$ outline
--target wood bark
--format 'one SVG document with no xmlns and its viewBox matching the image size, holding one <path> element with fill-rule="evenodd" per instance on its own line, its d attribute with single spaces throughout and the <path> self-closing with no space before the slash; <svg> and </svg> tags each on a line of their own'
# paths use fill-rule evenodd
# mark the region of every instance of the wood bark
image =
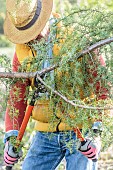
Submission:
<svg viewBox="0 0 113 170">
<path fill-rule="evenodd" d="M 85 109 L 96 110 L 94 109 L 103 110 L 112 110 L 113 108 L 113 107 L 96 107 L 85 105 L 83 105 L 77 104 L 72 101 L 68 99 L 60 93 L 57 91 L 53 89 L 44 82 L 40 76 L 57 68 L 58 66 L 59 68 L 59 64 L 55 64 L 57 65 L 54 65 L 40 71 L 34 72 L 27 72 L 29 73 L 21 72 L 10 72 L 12 73 L 6 72 L 0 72 L 0 78 L 25 78 L 23 79 L 31 78 L 35 76 L 37 76 L 37 77 L 44 86 L 50 91 L 56 95 L 57 95 L 61 98 L 67 103 L 73 105 L 75 107 L 77 107 Z M 89 53 L 94 50 L 101 47 L 102 46 L 110 43 L 113 42 L 113 37 L 103 40 L 100 41 L 86 49 L 76 55 L 75 58 L 78 58 L 85 55 L 85 54 Z"/>
</svg>

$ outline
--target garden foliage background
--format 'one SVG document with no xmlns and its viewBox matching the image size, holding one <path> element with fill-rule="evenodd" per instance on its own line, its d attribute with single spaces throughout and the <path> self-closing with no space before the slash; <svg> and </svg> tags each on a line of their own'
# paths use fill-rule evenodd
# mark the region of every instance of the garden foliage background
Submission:
<svg viewBox="0 0 113 170">
<path fill-rule="evenodd" d="M 113 1 L 105 0 L 101 0 L 98 2 L 95 0 L 55 0 L 54 3 L 54 8 L 57 12 L 61 13 L 62 17 L 71 15 L 70 14 L 71 9 L 76 9 L 76 11 L 80 9 L 99 9 L 101 8 L 106 10 L 109 14 L 109 16 L 113 15 L 112 11 L 113 9 Z M 0 8 L 0 58 L 1 56 L 0 61 L 4 61 L 0 67 L 0 72 L 5 71 L 3 66 L 4 64 L 6 70 L 7 70 L 11 67 L 10 66 L 14 51 L 14 44 L 13 44 L 7 40 L 3 33 L 3 24 L 5 17 L 5 12 L 6 10 L 5 5 L 6 1 L 4 0 L 0 0 L 1 7 Z M 0 170 L 4 169 L 3 162 L 3 151 L 4 143 L 3 145 L 4 127 L 4 118 L 7 101 L 8 94 L 7 89 L 8 88 L 7 83 L 10 83 L 9 82 L 1 80 L 0 83 Z M 100 25 L 102 21 L 103 26 L 103 29 L 101 33 L 97 29 L 96 31 L 96 18 L 91 14 L 92 15 L 87 15 L 90 19 L 90 29 L 89 30 L 96 34 L 92 35 L 91 33 L 92 38 L 93 36 L 93 41 L 91 42 L 95 43 L 97 39 L 100 40 L 105 38 L 113 37 L 112 26 L 113 21 L 111 17 L 108 18 L 107 14 L 104 14 L 103 16 L 107 15 L 106 16 L 106 21 L 105 23 L 102 19 L 102 14 L 101 17 L 97 19 L 97 23 L 99 23 L 99 19 L 100 19 Z M 111 131 L 110 132 L 111 138 L 107 139 L 109 140 L 109 147 L 107 146 L 105 148 L 102 152 L 100 156 L 99 165 L 99 169 L 102 170 L 113 170 L 113 157 L 112 153 L 113 149 L 112 145 L 110 145 L 110 141 L 112 144 L 113 140 L 112 137 L 113 137 L 112 133 L 112 129 L 110 129 Z M 24 156 L 26 153 L 28 148 L 34 134 L 34 131 L 32 134 L 32 129 L 34 122 L 30 121 L 27 127 L 27 131 L 23 139 L 23 143 L 27 143 L 24 146 L 23 150 L 24 152 Z M 20 170 L 21 164 L 24 157 L 23 155 L 23 157 L 20 161 L 14 168 Z M 63 161 L 59 167 L 58 169 L 61 170 L 65 169 L 65 161 Z M 87 41 L 82 39 L 83 41 L 81 42 L 84 47 L 86 47 L 86 42 Z M 110 128 L 112 128 L 112 122 L 110 122 Z M 108 33 L 108 26 L 106 25 L 109 25 L 110 30 Z M 100 39 L 96 38 L 98 33 L 100 35 L 98 36 Z M 107 46 L 107 53 L 109 53 L 109 50 Z M 7 60 L 7 56 L 9 59 L 11 60 Z M 108 144 L 104 141 L 106 145 Z M 66 26 L 66 20 L 64 23 L 65 23 Z M 67 22 L 69 24 L 68 19 Z M 70 21 L 72 22 L 71 18 Z M 75 47 L 78 48 L 78 46 Z M 1 59 L 5 58 L 4 59 L 4 60 Z M 112 48 L 112 43 L 111 46 Z M 103 50 L 102 48 L 101 51 Z M 111 15 L 110 14 L 111 11 Z"/>
</svg>

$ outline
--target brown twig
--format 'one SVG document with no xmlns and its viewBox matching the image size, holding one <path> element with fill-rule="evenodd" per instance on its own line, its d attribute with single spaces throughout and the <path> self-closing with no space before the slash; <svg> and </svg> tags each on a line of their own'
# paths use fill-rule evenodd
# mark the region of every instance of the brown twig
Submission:
<svg viewBox="0 0 113 170">
<path fill-rule="evenodd" d="M 67 98 L 57 91 L 52 88 L 44 82 L 42 78 L 37 74 L 37 79 L 48 89 L 53 93 L 55 94 L 64 100 L 66 103 L 70 104 L 75 107 L 86 109 L 97 110 L 109 110 L 113 109 L 113 107 L 96 107 L 92 106 L 84 105 L 77 104 Z"/>
<path fill-rule="evenodd" d="M 29 78 L 33 78 L 37 73 L 37 72 L 25 72 L 27 73 L 23 72 L 0 72 L 0 78 L 22 78 L 26 79 Z M 39 76 L 40 74 L 40 76 L 44 74 L 53 70 L 59 66 L 57 65 L 53 65 L 53 66 L 43 69 L 40 71 L 38 71 Z"/>
<path fill-rule="evenodd" d="M 53 89 L 42 80 L 40 76 L 55 69 L 55 68 L 59 67 L 59 64 L 57 64 L 52 66 L 51 66 L 40 71 L 36 72 L 22 73 L 24 72 L 10 72 L 12 73 L 4 72 L 0 72 L 0 78 L 31 78 L 35 76 L 37 73 L 37 77 L 43 85 L 53 93 L 57 95 L 65 101 L 65 102 L 70 104 L 74 106 L 75 107 L 77 107 L 85 109 L 89 109 L 96 110 L 94 109 L 101 110 L 109 110 L 113 109 L 113 107 L 96 107 L 85 105 L 76 104 L 72 101 L 67 98 L 57 91 Z M 102 40 L 91 46 L 87 49 L 82 51 L 82 52 L 77 55 L 76 54 L 76 58 L 78 58 L 90 52 L 91 51 L 95 50 L 95 49 L 107 44 L 111 43 L 112 41 L 113 43 L 113 37 L 109 38 L 104 40 Z"/>
<path fill-rule="evenodd" d="M 109 38 L 108 38 L 100 41 L 92 45 L 87 49 L 82 51 L 79 55 L 79 57 L 80 57 L 90 52 L 91 51 L 92 51 L 98 48 L 107 44 L 111 44 L 109 43 L 113 42 L 113 37 Z"/>
<path fill-rule="evenodd" d="M 22 72 L 10 72 L 12 73 L 6 72 L 0 72 L 0 78 L 31 78 L 35 76 L 36 74 L 36 72 L 33 73 L 29 72 L 28 73 Z M 92 51 L 100 47 L 110 43 L 113 42 L 113 37 L 112 37 L 110 38 L 109 38 L 102 40 L 98 42 L 93 45 L 91 45 L 88 49 L 84 50 L 76 55 L 75 58 L 79 58 L 84 55 L 90 52 L 91 51 Z M 57 65 L 54 65 L 40 71 L 39 70 L 39 75 L 40 75 L 44 74 L 53 70 L 59 66 L 59 64 L 55 64 Z"/>
</svg>

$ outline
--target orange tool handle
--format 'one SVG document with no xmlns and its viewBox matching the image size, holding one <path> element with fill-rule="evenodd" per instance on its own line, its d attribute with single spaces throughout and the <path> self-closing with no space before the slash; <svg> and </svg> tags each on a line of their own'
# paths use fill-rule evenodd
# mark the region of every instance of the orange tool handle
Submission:
<svg viewBox="0 0 113 170">
<path fill-rule="evenodd" d="M 26 110 L 24 118 L 22 123 L 17 137 L 17 141 L 21 141 L 22 139 L 27 125 L 30 117 L 33 109 L 34 107 L 35 106 L 28 105 L 27 110 Z"/>
<path fill-rule="evenodd" d="M 73 129 L 76 134 L 78 139 L 80 139 L 81 142 L 85 141 L 84 137 L 83 137 L 81 132 L 78 127 Z"/>
</svg>

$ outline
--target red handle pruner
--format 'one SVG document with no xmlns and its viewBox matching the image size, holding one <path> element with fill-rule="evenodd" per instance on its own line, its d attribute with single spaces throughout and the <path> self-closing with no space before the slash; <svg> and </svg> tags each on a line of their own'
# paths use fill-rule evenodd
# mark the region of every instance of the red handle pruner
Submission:
<svg viewBox="0 0 113 170">
<path fill-rule="evenodd" d="M 73 129 L 76 134 L 78 139 L 82 142 L 86 141 L 85 140 L 79 128 L 78 127 Z"/>
</svg>

